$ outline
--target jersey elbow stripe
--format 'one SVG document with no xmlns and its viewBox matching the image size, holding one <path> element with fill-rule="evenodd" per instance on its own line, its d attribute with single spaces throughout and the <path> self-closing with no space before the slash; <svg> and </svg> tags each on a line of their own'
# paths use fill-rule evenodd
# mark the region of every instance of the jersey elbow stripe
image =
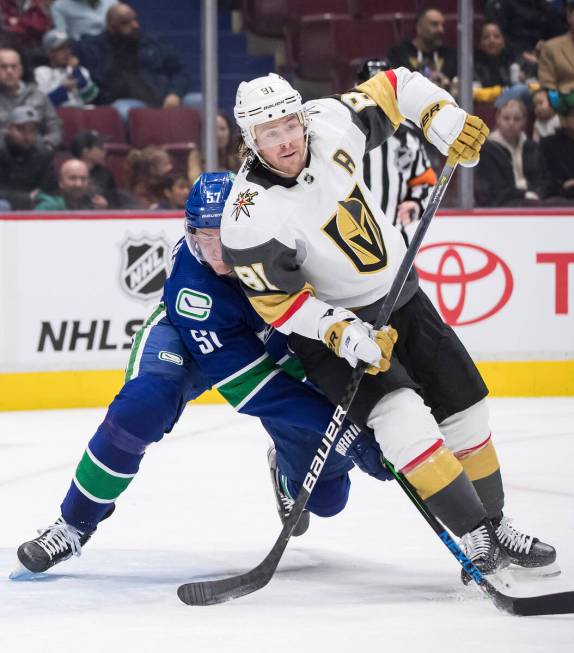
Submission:
<svg viewBox="0 0 574 653">
<path fill-rule="evenodd" d="M 264 319 L 266 323 L 276 327 L 280 326 L 296 313 L 296 312 L 310 296 L 314 294 L 314 289 L 308 284 L 306 284 L 299 292 L 291 294 L 265 294 L 251 295 L 248 298 L 253 307 L 260 316 Z"/>
<path fill-rule="evenodd" d="M 302 291 L 296 298 L 286 312 L 272 323 L 273 327 L 278 327 L 282 325 L 293 316 L 309 297 L 310 293 L 307 291 Z"/>
<path fill-rule="evenodd" d="M 397 99 L 397 82 L 396 75 L 391 70 L 384 73 L 379 73 L 356 87 L 361 92 L 365 93 L 374 100 L 386 115 L 393 125 L 395 131 L 404 120 L 404 116 L 400 112 Z M 388 75 L 385 73 L 392 73 L 392 75 Z"/>
</svg>

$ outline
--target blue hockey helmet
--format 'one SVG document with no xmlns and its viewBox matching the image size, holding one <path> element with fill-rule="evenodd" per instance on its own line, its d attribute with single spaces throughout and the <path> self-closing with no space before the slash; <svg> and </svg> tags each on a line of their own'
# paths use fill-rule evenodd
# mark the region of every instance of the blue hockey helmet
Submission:
<svg viewBox="0 0 574 653">
<path fill-rule="evenodd" d="M 191 233 L 193 229 L 206 228 L 219 228 L 225 203 L 229 194 L 235 178 L 235 173 L 227 172 L 207 172 L 200 175 L 191 189 L 185 204 L 185 230 Z"/>
<path fill-rule="evenodd" d="M 219 230 L 225 203 L 229 195 L 236 175 L 231 172 L 209 172 L 201 174 L 193 186 L 185 203 L 185 222 L 186 240 L 191 253 L 204 263 L 209 265 L 218 275 L 230 274 L 231 269 L 223 260 L 221 243 Z"/>
</svg>

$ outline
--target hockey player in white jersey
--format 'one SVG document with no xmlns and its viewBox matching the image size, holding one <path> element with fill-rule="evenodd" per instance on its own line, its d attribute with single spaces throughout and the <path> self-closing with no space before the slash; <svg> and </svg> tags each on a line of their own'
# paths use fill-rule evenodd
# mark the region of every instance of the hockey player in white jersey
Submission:
<svg viewBox="0 0 574 653">
<path fill-rule="evenodd" d="M 400 233 L 385 216 L 363 181 L 362 161 L 366 152 L 382 144 L 406 118 L 422 128 L 426 138 L 455 164 L 475 166 L 488 131 L 482 120 L 461 110 L 449 94 L 417 73 L 402 68 L 381 72 L 347 93 L 302 104 L 300 94 L 275 73 L 239 85 L 234 113 L 249 154 L 225 205 L 221 231 L 225 260 L 234 268 L 252 305 L 267 322 L 287 335 L 308 376 L 336 405 L 341 399 L 352 369 L 360 360 L 369 365 L 348 415 L 358 424 L 372 428 L 387 458 L 403 473 L 435 515 L 462 540 L 466 553 L 486 575 L 510 563 L 549 570 L 556 558 L 555 548 L 515 529 L 503 513 L 504 495 L 499 465 L 488 422 L 487 389 L 472 360 L 452 329 L 445 324 L 419 286 L 414 269 L 409 275 L 390 320 L 391 327 L 375 332 L 372 325 L 404 255 L 405 245 Z"/>
</svg>

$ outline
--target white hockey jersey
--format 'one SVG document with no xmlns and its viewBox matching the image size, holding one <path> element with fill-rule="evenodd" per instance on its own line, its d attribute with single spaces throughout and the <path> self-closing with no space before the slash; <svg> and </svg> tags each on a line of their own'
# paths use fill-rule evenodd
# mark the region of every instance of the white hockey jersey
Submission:
<svg viewBox="0 0 574 653">
<path fill-rule="evenodd" d="M 309 153 L 306 166 L 296 178 L 288 179 L 278 176 L 259 163 L 244 166 L 238 175 L 225 207 L 221 228 L 224 257 L 234 268 L 253 306 L 266 321 L 285 333 L 293 331 L 312 338 L 318 338 L 317 324 L 321 316 L 333 305 L 354 309 L 375 303 L 387 293 L 405 252 L 405 245 L 401 234 L 384 215 L 363 180 L 363 158 L 366 152 L 379 145 L 390 136 L 405 117 L 418 122 L 422 110 L 433 102 L 453 98 L 418 74 L 400 69 L 379 74 L 350 93 L 309 102 L 306 107 L 310 120 Z M 410 296 L 417 286 L 411 283 Z"/>
</svg>

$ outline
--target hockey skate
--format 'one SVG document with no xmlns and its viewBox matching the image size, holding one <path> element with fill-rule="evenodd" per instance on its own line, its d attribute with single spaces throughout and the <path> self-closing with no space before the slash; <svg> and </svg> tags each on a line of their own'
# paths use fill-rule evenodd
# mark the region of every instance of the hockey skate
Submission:
<svg viewBox="0 0 574 653">
<path fill-rule="evenodd" d="M 17 554 L 20 565 L 9 575 L 10 579 L 16 580 L 28 576 L 45 572 L 55 565 L 68 559 L 73 555 L 80 556 L 82 548 L 96 531 L 82 532 L 64 521 L 63 517 L 59 517 L 55 523 L 44 529 L 38 529 L 39 537 L 24 543 L 18 548 Z M 101 521 L 110 517 L 115 510 L 115 503 L 111 505 Z"/>
<path fill-rule="evenodd" d="M 484 519 L 477 528 L 463 536 L 461 542 L 461 548 L 465 554 L 485 576 L 491 575 L 507 567 L 510 563 L 510 559 L 504 548 L 500 544 L 493 525 L 489 519 Z M 463 569 L 461 572 L 461 579 L 464 585 L 468 585 L 472 579 L 470 575 Z"/>
<path fill-rule="evenodd" d="M 55 523 L 44 529 L 38 530 L 39 536 L 22 544 L 18 549 L 17 554 L 21 567 L 13 571 L 9 578 L 15 579 L 30 574 L 38 574 L 46 571 L 55 565 L 68 559 L 73 555 L 80 556 L 82 548 L 91 537 L 91 533 L 83 533 L 67 523 L 61 516 Z"/>
<path fill-rule="evenodd" d="M 295 501 L 291 495 L 286 485 L 286 479 L 279 474 L 276 459 L 276 453 L 275 448 L 271 445 L 267 453 L 269 468 L 276 501 L 277 509 L 282 523 L 284 524 L 292 509 Z M 309 526 L 310 516 L 308 511 L 304 509 L 299 520 L 292 533 L 295 537 L 303 535 L 307 530 Z"/>
<path fill-rule="evenodd" d="M 526 571 L 525 575 L 550 577 L 560 575 L 560 569 L 556 562 L 556 550 L 551 545 L 541 542 L 538 538 L 521 532 L 511 525 L 512 520 L 501 513 L 499 517 L 492 520 L 499 543 L 508 556 L 512 565 L 521 568 L 521 572 Z M 515 571 L 515 567 L 511 567 L 511 571 Z"/>
</svg>

